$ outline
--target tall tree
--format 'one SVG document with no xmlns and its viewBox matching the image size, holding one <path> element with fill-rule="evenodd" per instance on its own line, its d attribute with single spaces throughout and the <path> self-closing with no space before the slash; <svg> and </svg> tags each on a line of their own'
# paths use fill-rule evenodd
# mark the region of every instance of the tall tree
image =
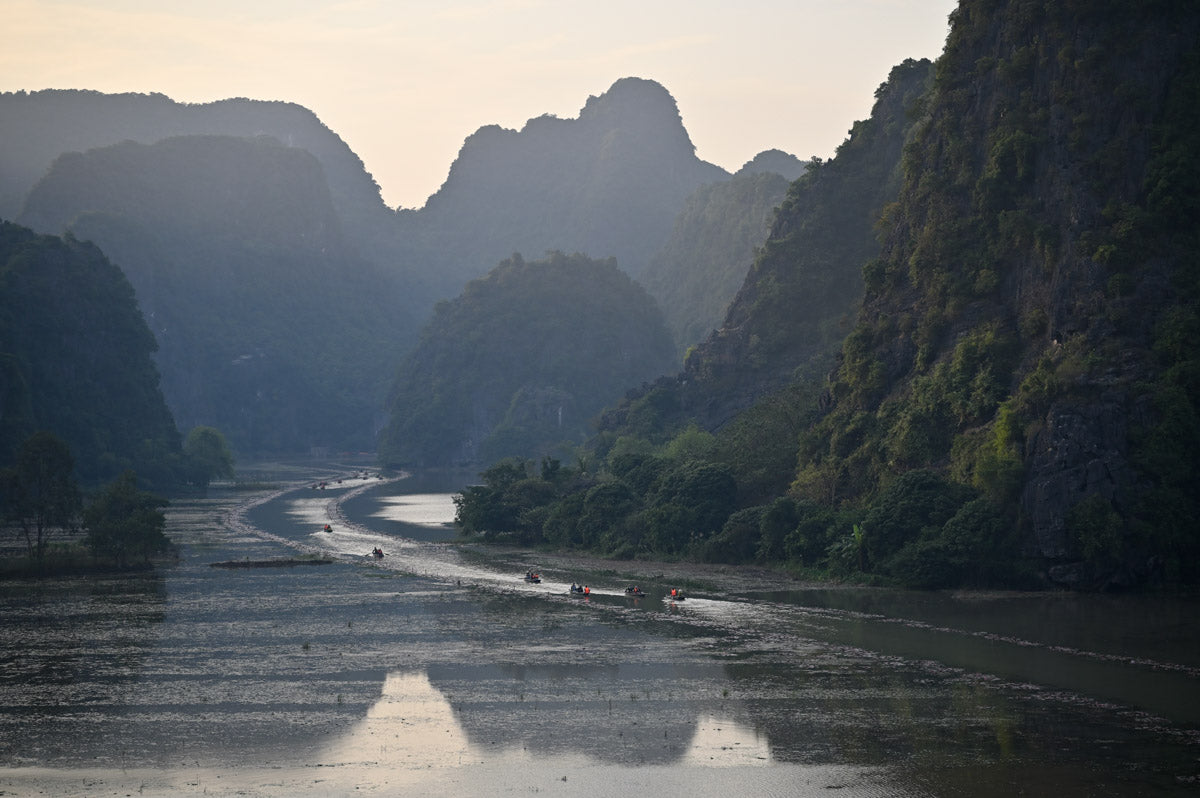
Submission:
<svg viewBox="0 0 1200 798">
<path fill-rule="evenodd" d="M 187 462 L 189 482 L 206 489 L 213 478 L 232 478 L 234 474 L 234 458 L 222 433 L 211 426 L 197 426 L 189 432 L 183 448 Z"/>
<path fill-rule="evenodd" d="M 81 505 L 80 494 L 73 475 L 74 467 L 72 455 L 66 443 L 50 432 L 40 431 L 28 438 L 20 447 L 15 466 L 5 469 L 2 475 L 4 516 L 8 521 L 17 523 L 24 533 L 30 558 L 42 563 L 50 533 L 56 530 L 70 530 L 76 521 Z"/>
<path fill-rule="evenodd" d="M 111 557 L 119 567 L 125 567 L 136 557 L 147 563 L 151 556 L 167 549 L 170 542 L 164 533 L 165 517 L 160 508 L 166 505 L 166 501 L 152 494 L 138 490 L 135 472 L 127 470 L 94 499 L 83 512 L 84 528 L 88 531 L 87 543 L 96 555 Z"/>
</svg>

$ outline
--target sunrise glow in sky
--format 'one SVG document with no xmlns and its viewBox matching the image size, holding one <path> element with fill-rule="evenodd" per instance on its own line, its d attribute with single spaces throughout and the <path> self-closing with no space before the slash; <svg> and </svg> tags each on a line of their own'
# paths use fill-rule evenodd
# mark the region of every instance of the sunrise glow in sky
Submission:
<svg viewBox="0 0 1200 798">
<path fill-rule="evenodd" d="M 620 77 L 655 79 L 673 95 L 700 158 L 734 171 L 760 151 L 776 147 L 802 158 L 831 156 L 855 120 L 868 116 L 876 88 L 903 59 L 940 56 L 955 0 L 589 0 L 188 0 L 0 0 L 0 90 L 89 89 L 105 92 L 159 92 L 181 102 L 205 102 L 233 97 L 291 101 L 309 108 L 358 154 L 381 187 L 389 206 L 419 207 L 441 185 L 465 138 L 485 124 L 517 129 L 536 116 L 576 117 L 590 95 L 602 94 Z"/>
</svg>

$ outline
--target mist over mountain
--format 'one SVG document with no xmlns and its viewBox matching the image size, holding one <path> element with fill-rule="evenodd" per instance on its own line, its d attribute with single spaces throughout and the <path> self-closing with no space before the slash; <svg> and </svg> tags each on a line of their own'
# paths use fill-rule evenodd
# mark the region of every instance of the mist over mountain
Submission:
<svg viewBox="0 0 1200 798">
<path fill-rule="evenodd" d="M 773 173 L 781 176 L 790 182 L 800 177 L 807 168 L 807 163 L 793 155 L 777 149 L 771 149 L 760 153 L 746 163 L 735 173 L 735 177 L 751 174 Z"/>
<path fill-rule="evenodd" d="M 112 480 L 129 467 L 151 485 L 162 490 L 180 483 L 180 437 L 159 387 L 159 378 L 151 357 L 156 344 L 139 311 L 129 281 L 93 244 L 42 235 L 8 222 L 0 222 L 0 467 L 11 465 L 20 444 L 35 432 L 47 429 L 70 446 L 79 479 L 88 487 Z"/>
<path fill-rule="evenodd" d="M 658 82 L 624 77 L 602 95 L 590 97 L 575 120 L 546 116 L 529 120 L 520 132 L 487 125 L 467 138 L 444 183 L 421 210 L 399 213 L 403 239 L 421 247 L 411 258 L 440 275 L 455 293 L 463 281 L 479 276 L 514 251 L 535 258 L 549 251 L 580 252 L 599 258 L 615 257 L 621 269 L 637 278 L 668 237 L 675 218 L 688 195 L 705 183 L 729 180 L 727 171 L 696 158 L 695 148 L 682 123 L 674 98 Z"/>
<path fill-rule="evenodd" d="M 372 429 L 392 371 L 416 325 L 404 311 L 404 286 L 394 274 L 363 260 L 346 237 L 320 162 L 308 152 L 265 137 L 190 136 L 167 139 L 151 145 L 130 142 L 62 156 L 28 196 L 21 220 L 37 229 L 64 230 L 97 243 L 126 272 L 158 342 L 163 391 L 181 427 L 212 425 L 225 432 L 234 448 L 250 452 L 306 451 L 313 446 L 371 448 Z"/>
<path fill-rule="evenodd" d="M 44 233 L 71 232 L 97 242 L 127 274 L 158 340 L 164 390 L 181 426 L 204 423 L 224 429 L 236 449 L 251 452 L 320 446 L 366 448 L 394 362 L 413 345 L 418 325 L 439 298 L 448 297 L 515 251 L 535 255 L 552 250 L 616 256 L 623 270 L 641 271 L 665 242 L 692 192 L 730 181 L 727 172 L 697 159 L 671 94 L 654 81 L 627 78 L 587 102 L 577 119 L 534 118 L 519 132 L 487 126 L 468 138 L 442 189 L 419 211 L 391 212 L 358 157 L 308 110 L 289 103 L 234 100 L 195 105 L 177 103 L 161 95 L 107 95 L 87 90 L 0 94 L 0 211 Z M 677 260 L 670 277 L 690 286 L 686 295 L 661 295 L 674 315 L 708 326 L 736 289 L 731 275 L 744 271 L 758 221 L 707 233 L 708 260 L 724 259 L 720 267 Z M 763 195 L 732 192 L 726 210 L 755 217 L 766 214 Z M 762 154 L 744 168 L 791 170 L 798 161 L 774 150 Z M 348 403 L 338 411 L 330 403 L 345 394 Z"/>
<path fill-rule="evenodd" d="M 692 251 L 691 259 L 680 258 L 689 269 L 705 260 L 709 236 L 729 225 L 742 225 L 741 257 L 752 256 L 753 262 L 739 271 L 726 268 L 725 281 L 741 274 L 740 285 L 718 328 L 693 349 L 680 375 L 658 381 L 648 396 L 632 399 L 632 407 L 616 408 L 603 425 L 620 435 L 628 412 L 640 417 L 637 405 L 676 409 L 660 418 L 658 435 L 672 435 L 685 418 L 715 432 L 757 401 L 798 380 L 819 381 L 835 366 L 835 355 L 850 327 L 862 294 L 862 265 L 880 252 L 875 225 L 884 207 L 895 199 L 899 191 L 901 157 L 915 110 L 927 89 L 933 66 L 927 61 L 909 61 L 893 69 L 886 82 L 878 88 L 871 118 L 856 123 L 834 157 L 825 163 L 816 158 L 798 180 L 786 185 L 777 212 L 769 211 L 775 195 L 767 194 L 758 200 L 759 225 L 770 220 L 769 238 L 756 241 L 750 218 L 736 214 L 734 209 L 754 207 L 744 202 L 700 206 L 691 230 L 681 230 L 675 238 Z M 777 177 L 749 173 L 709 190 L 713 199 L 781 188 Z M 677 293 L 690 289 L 693 272 L 677 267 L 677 273 L 647 274 L 650 290 Z"/>
<path fill-rule="evenodd" d="M 702 185 L 686 199 L 675 221 L 669 238 L 654 256 L 640 279 L 662 308 L 682 361 L 683 354 L 721 324 L 729 304 L 744 281 L 755 255 L 755 249 L 765 242 L 777 208 L 787 194 L 789 181 L 778 173 L 743 169 L 730 180 Z"/>
<path fill-rule="evenodd" d="M 181 135 L 271 136 L 288 146 L 308 150 L 322 164 L 339 219 L 349 235 L 358 237 L 391 214 L 381 200 L 379 188 L 357 155 L 311 111 L 294 103 L 236 98 L 201 104 L 180 103 L 160 94 L 106 94 L 89 90 L 52 90 L 0 93 L 0 218 L 16 219 L 27 194 L 62 153 L 80 152 L 128 141 L 149 144 Z"/>
</svg>

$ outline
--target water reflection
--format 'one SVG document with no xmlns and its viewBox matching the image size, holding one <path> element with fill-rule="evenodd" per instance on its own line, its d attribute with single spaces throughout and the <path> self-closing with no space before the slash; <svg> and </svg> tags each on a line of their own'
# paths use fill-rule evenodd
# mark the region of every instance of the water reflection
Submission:
<svg viewBox="0 0 1200 798">
<path fill-rule="evenodd" d="M 761 766 L 772 764 L 771 748 L 765 737 L 752 728 L 744 726 L 730 716 L 707 713 L 697 721 L 695 733 L 685 756 L 685 763 L 694 765 L 716 767 Z"/>
<path fill-rule="evenodd" d="M 163 578 L 153 572 L 131 576 L 123 575 L 0 582 L 0 626 L 4 631 L 0 660 L 0 761 L 58 755 L 59 739 L 78 739 L 73 755 L 92 753 L 96 758 L 107 754 L 107 742 L 97 739 L 98 732 L 112 733 L 121 719 L 106 708 L 134 700 L 137 682 L 158 642 L 165 615 L 166 591 Z M 37 732 L 29 734 L 30 724 Z"/>
<path fill-rule="evenodd" d="M 452 471 L 412 475 L 375 486 L 346 500 L 340 509 L 346 517 L 353 518 L 389 535 L 425 542 L 442 542 L 453 540 L 458 534 L 453 525 L 456 509 L 453 503 L 453 495 L 471 482 L 471 476 L 464 473 Z"/>
<path fill-rule="evenodd" d="M 387 675 L 380 697 L 361 720 L 320 754 L 320 761 L 337 765 L 365 763 L 396 769 L 456 767 L 520 753 L 523 757 L 584 756 L 587 760 L 623 764 L 681 764 L 700 767 L 764 766 L 773 763 L 766 737 L 730 715 L 707 710 L 697 711 L 685 700 L 670 712 L 648 708 L 645 700 L 631 713 L 621 703 L 626 697 L 611 689 L 614 681 L 625 681 L 620 668 L 591 668 L 580 682 L 578 671 L 568 676 L 559 668 L 519 670 L 487 667 L 480 669 L 434 668 L 427 672 L 395 672 Z M 560 682 L 551 693 L 541 681 L 546 678 Z M 436 684 L 457 691 L 449 696 Z"/>
<path fill-rule="evenodd" d="M 319 755 L 319 761 L 337 765 L 356 763 L 378 765 L 391 769 L 440 768 L 462 765 L 465 757 L 472 758 L 472 749 L 445 697 L 433 687 L 423 672 L 394 672 L 387 675 L 379 699 L 368 710 L 365 717 Z"/>
<path fill-rule="evenodd" d="M 437 493 L 433 494 L 405 494 L 380 497 L 380 508 L 372 515 L 377 518 L 421 526 L 443 528 L 453 523 L 456 509 L 453 503 L 451 494 Z"/>
</svg>

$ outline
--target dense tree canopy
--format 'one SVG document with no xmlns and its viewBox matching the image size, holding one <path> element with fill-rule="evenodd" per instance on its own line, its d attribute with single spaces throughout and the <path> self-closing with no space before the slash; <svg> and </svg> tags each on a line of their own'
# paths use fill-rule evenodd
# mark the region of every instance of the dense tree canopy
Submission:
<svg viewBox="0 0 1200 798">
<path fill-rule="evenodd" d="M 485 277 L 472 282 L 458 299 L 439 304 L 418 345 L 398 372 L 391 407 L 391 422 L 380 437 L 380 458 L 391 465 L 438 465 L 465 462 L 493 462 L 509 455 L 535 457 L 565 450 L 587 438 L 591 416 L 629 388 L 668 370 L 673 362 L 671 343 L 658 308 L 640 287 L 619 270 L 614 261 L 553 253 L 547 260 L 526 262 L 519 255 L 505 261 Z"/>
<path fill-rule="evenodd" d="M 124 568 L 136 562 L 146 563 L 153 556 L 166 550 L 171 543 L 164 533 L 165 517 L 160 508 L 166 505 L 165 500 L 138 489 L 136 475 L 131 471 L 126 471 L 94 498 L 83 512 L 83 526 L 87 533 L 86 543 L 98 557 L 109 558 L 119 567 Z"/>
</svg>

